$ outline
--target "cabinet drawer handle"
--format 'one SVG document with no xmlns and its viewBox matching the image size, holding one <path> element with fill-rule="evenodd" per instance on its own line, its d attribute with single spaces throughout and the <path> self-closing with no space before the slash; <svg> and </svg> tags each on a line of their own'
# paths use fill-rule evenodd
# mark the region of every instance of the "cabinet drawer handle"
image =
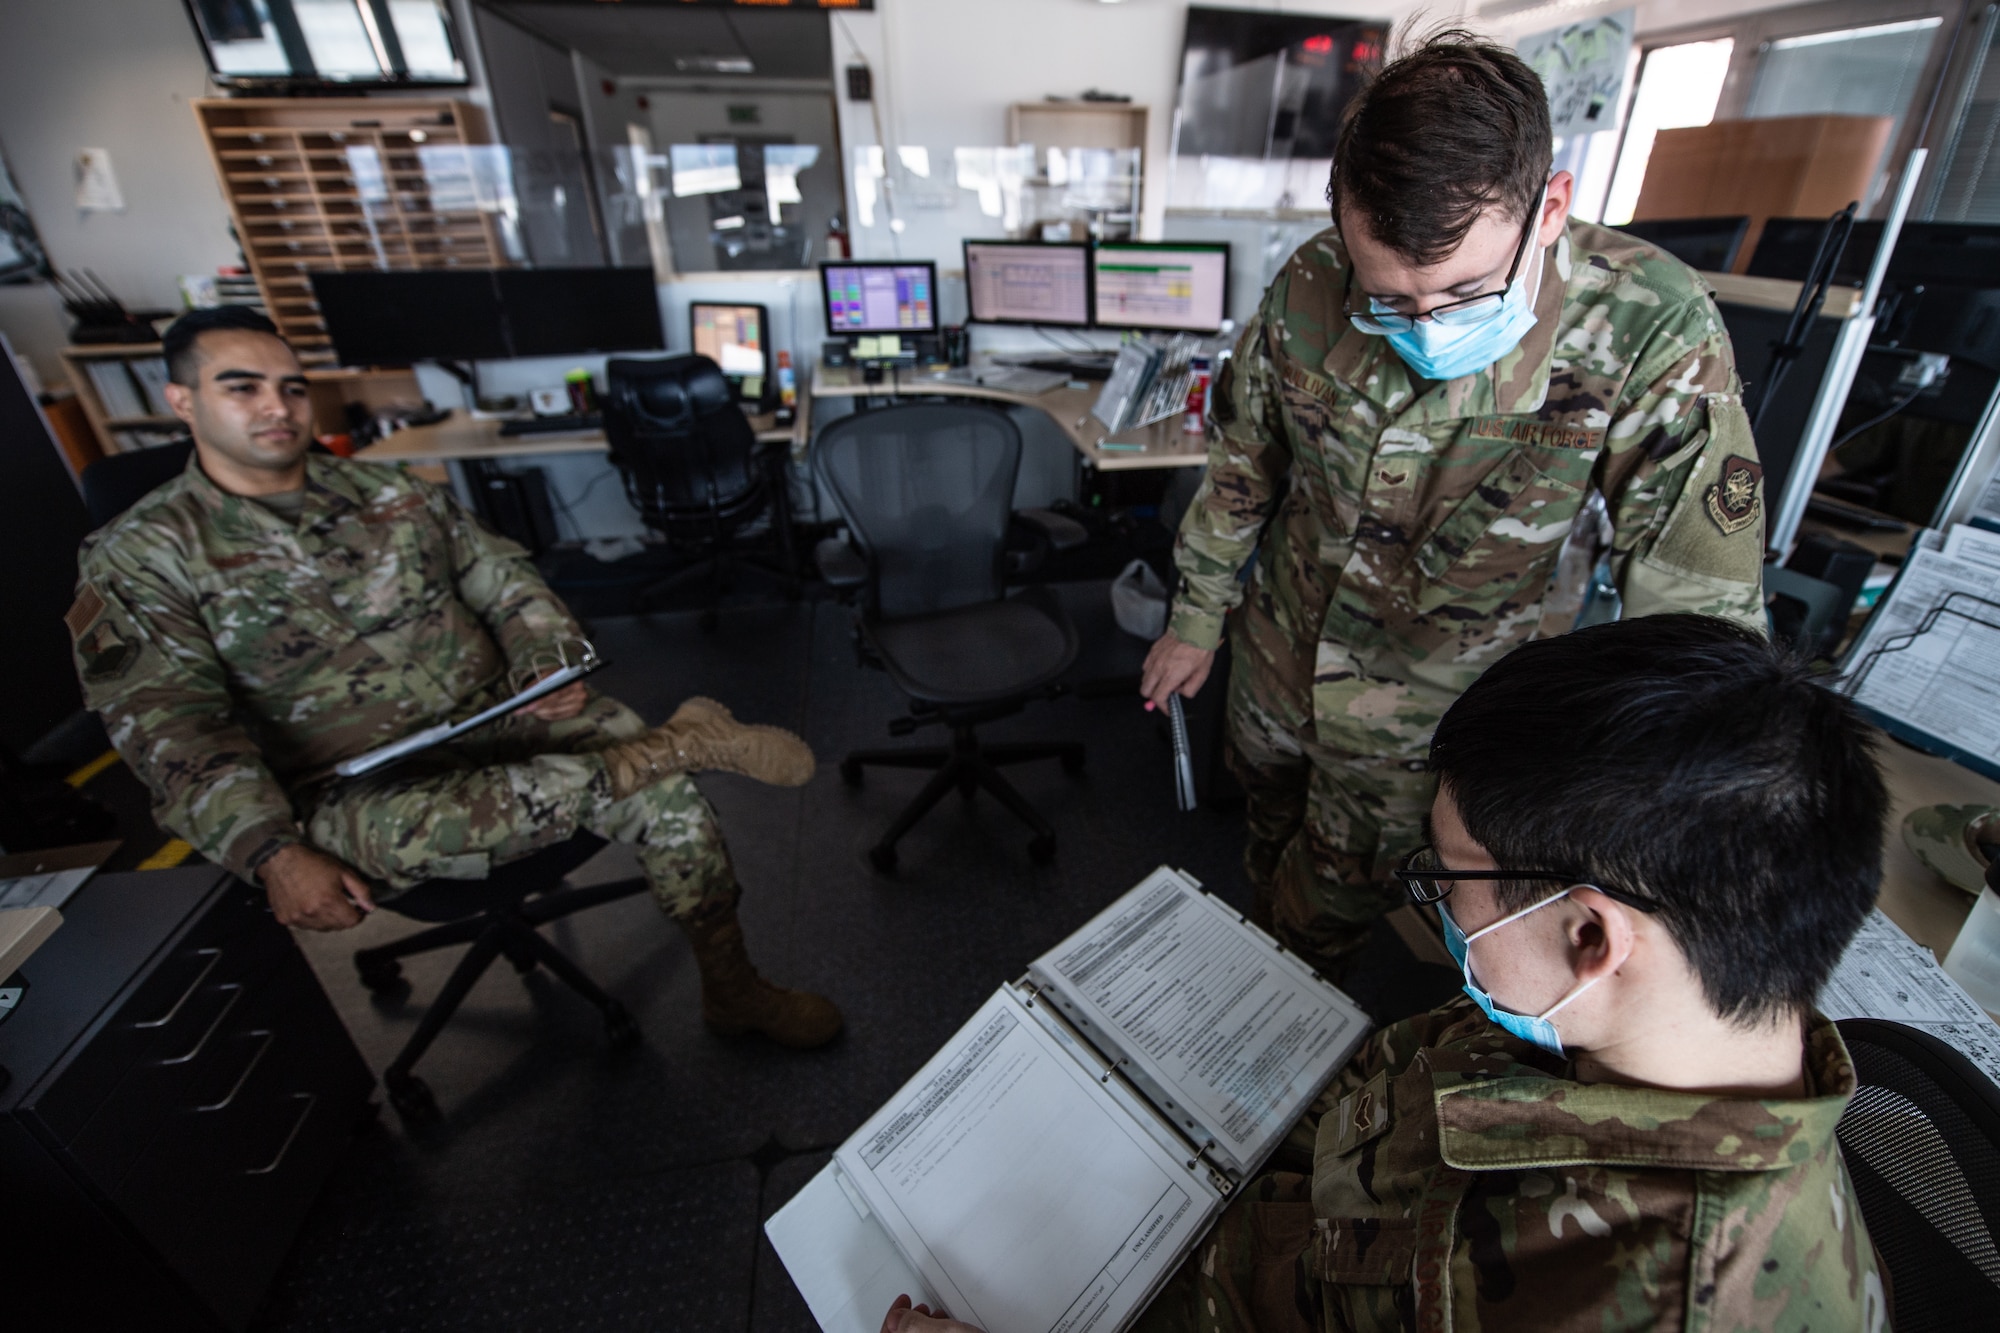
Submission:
<svg viewBox="0 0 2000 1333">
<path fill-rule="evenodd" d="M 317 1101 L 317 1093 L 293 1094 L 294 1099 L 303 1101 L 304 1105 L 297 1120 L 272 1161 L 263 1167 L 247 1169 L 246 1174 L 255 1176 L 271 1174 L 279 1168 L 299 1134 Z"/>
<path fill-rule="evenodd" d="M 200 1055 L 241 998 L 243 991 L 241 984 L 231 983 L 218 988 L 229 992 L 228 997 L 214 1018 L 191 1049 L 182 1055 L 160 1059 L 158 1063 L 163 1066 L 172 1066 L 188 1063 Z"/>
<path fill-rule="evenodd" d="M 134 1022 L 133 1027 L 140 1030 L 160 1028 L 172 1022 L 186 1003 L 200 987 L 219 962 L 221 950 L 211 947 L 195 951 L 197 956 L 205 956 L 207 961 L 185 990 L 163 1016 L 153 1020 Z"/>
<path fill-rule="evenodd" d="M 195 1105 L 192 1109 L 198 1112 L 215 1112 L 226 1108 L 233 1102 L 272 1045 L 273 1033 L 268 1030 L 255 1030 L 250 1035 L 260 1040 L 258 1047 L 224 1097 L 215 1102 Z"/>
</svg>

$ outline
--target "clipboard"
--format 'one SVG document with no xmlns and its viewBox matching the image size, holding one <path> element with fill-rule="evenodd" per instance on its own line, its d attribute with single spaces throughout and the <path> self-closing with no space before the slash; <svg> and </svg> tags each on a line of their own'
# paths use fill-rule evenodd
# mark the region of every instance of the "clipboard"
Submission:
<svg viewBox="0 0 2000 1333">
<path fill-rule="evenodd" d="M 591 674 L 606 664 L 591 645 L 584 643 L 580 662 L 566 664 L 507 699 L 457 723 L 442 723 L 336 764 L 333 772 L 342 779 L 356 778 L 378 770 L 432 747 L 461 737 Z"/>
</svg>

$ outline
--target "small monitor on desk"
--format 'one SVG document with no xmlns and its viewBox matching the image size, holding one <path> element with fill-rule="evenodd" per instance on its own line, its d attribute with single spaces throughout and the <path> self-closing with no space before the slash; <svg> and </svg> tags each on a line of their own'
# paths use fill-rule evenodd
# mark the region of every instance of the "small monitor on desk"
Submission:
<svg viewBox="0 0 2000 1333">
<path fill-rule="evenodd" d="M 823 261 L 821 269 L 828 332 L 837 338 L 870 335 L 930 335 L 939 331 L 935 265 L 927 261 Z"/>
<path fill-rule="evenodd" d="M 1134 242 L 1100 243 L 1093 253 L 1093 322 L 1101 327 L 1176 332 L 1211 333 L 1219 331 L 1227 315 L 1229 245 L 1225 242 L 1150 243 Z"/>
<path fill-rule="evenodd" d="M 1090 253 L 1088 244 L 966 240 L 964 246 L 969 319 L 983 323 L 1084 327 L 1090 326 Z"/>
<path fill-rule="evenodd" d="M 743 402 L 761 403 L 765 400 L 771 376 L 771 355 L 768 345 L 769 316 L 765 306 L 752 304 L 741 305 L 694 302 L 689 306 L 693 352 L 714 361 L 721 369 Z"/>
</svg>

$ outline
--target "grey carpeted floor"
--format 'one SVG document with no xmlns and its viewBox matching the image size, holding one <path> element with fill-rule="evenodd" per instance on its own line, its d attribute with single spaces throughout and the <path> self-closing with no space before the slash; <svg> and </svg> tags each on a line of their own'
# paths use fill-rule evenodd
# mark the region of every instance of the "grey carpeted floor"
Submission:
<svg viewBox="0 0 2000 1333">
<path fill-rule="evenodd" d="M 893 745 L 885 726 L 904 704 L 885 675 L 856 665 L 846 607 L 812 602 L 729 607 L 711 635 L 688 612 L 598 621 L 592 631 L 612 664 L 595 683 L 657 721 L 694 692 L 718 696 L 744 718 L 797 728 L 820 756 L 821 772 L 807 788 L 783 792 L 725 776 L 701 782 L 720 813 L 747 893 L 742 910 L 753 956 L 769 977 L 834 997 L 849 1028 L 829 1049 L 803 1054 L 711 1037 L 699 1025 L 696 973 L 683 938 L 642 895 L 555 925 L 550 936 L 631 1010 L 645 1037 L 636 1051 L 608 1052 L 595 1010 L 542 973 L 521 980 L 504 962 L 489 972 L 419 1069 L 443 1106 L 441 1128 L 412 1139 L 390 1112 L 358 1140 L 301 1233 L 258 1327 L 269 1330 L 812 1330 L 813 1322 L 761 1233 L 761 1223 L 1003 981 L 1160 863 L 1175 865 L 1242 904 L 1240 815 L 1174 811 L 1165 728 L 1131 696 L 1056 699 L 982 731 L 988 738 L 1077 738 L 1090 746 L 1086 773 L 1070 778 L 1053 762 L 1009 770 L 1019 789 L 1058 826 L 1059 854 L 1049 868 L 1030 864 L 1024 829 L 989 799 L 948 800 L 904 841 L 897 879 L 875 875 L 862 853 L 923 780 L 922 774 L 872 771 L 861 791 L 841 785 L 835 761 L 851 748 Z M 409 962 L 410 996 L 384 1004 L 357 985 L 351 952 L 418 928 L 385 911 L 348 935 L 302 937 L 308 953 L 372 1067 L 385 1067 L 455 960 L 455 951 Z M 1416 964 L 1386 927 L 1347 988 L 1382 1021 L 1441 1002 L 1456 986 L 1449 972 Z M 1085 642 L 1076 681 L 1136 672 L 1144 647 L 1112 624 L 1104 583 L 1060 585 Z M 612 848 L 583 877 L 610 878 L 630 868 Z"/>
</svg>

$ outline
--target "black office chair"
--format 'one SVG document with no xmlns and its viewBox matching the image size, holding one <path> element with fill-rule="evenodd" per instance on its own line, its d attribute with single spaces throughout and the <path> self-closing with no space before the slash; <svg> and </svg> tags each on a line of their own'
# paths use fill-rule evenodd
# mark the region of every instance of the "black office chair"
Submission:
<svg viewBox="0 0 2000 1333">
<path fill-rule="evenodd" d="M 1002 766 L 1053 758 L 1074 774 L 1085 764 L 1084 746 L 1075 743 L 981 744 L 976 725 L 1017 713 L 1032 699 L 1057 697 L 1063 690 L 1054 683 L 1077 656 L 1078 635 L 1047 588 L 1033 585 L 1008 595 L 1005 576 L 1029 571 L 1047 551 L 1079 546 L 1088 536 L 1076 522 L 1041 510 L 1009 512 L 1022 448 L 1020 431 L 1003 412 L 980 405 L 913 404 L 851 415 L 824 428 L 814 448 L 815 470 L 849 527 L 852 543 L 830 538 L 817 548 L 821 570 L 829 585 L 860 591 L 862 604 L 858 638 L 866 662 L 883 667 L 911 700 L 912 713 L 889 724 L 895 736 L 937 723 L 952 732 L 949 747 L 856 751 L 843 758 L 840 773 L 849 786 L 860 786 L 866 766 L 937 770 L 934 776 L 868 852 L 883 874 L 896 869 L 896 843 L 955 786 L 968 799 L 982 786 L 1029 827 L 1031 859 L 1044 864 L 1055 855 L 1055 831 L 999 772 Z"/>
<path fill-rule="evenodd" d="M 432 929 L 355 953 L 354 962 L 362 984 L 377 994 L 391 995 L 407 989 L 399 959 L 469 942 L 470 946 L 381 1078 L 390 1101 L 407 1124 L 420 1129 L 436 1122 L 440 1112 L 430 1088 L 411 1071 L 496 957 L 506 956 L 523 976 L 542 966 L 602 1011 L 607 1038 L 615 1049 L 636 1044 L 640 1034 L 628 1012 L 537 930 L 543 924 L 647 890 L 648 882 L 640 877 L 580 888 L 563 888 L 562 879 L 606 846 L 604 839 L 582 831 L 563 843 L 495 868 L 486 880 L 429 880 L 381 903 L 383 910 L 434 924 Z"/>
<path fill-rule="evenodd" d="M 646 526 L 663 538 L 671 549 L 696 556 L 693 564 L 640 590 L 636 605 L 642 610 L 660 595 L 706 573 L 711 590 L 701 624 L 714 628 L 720 598 L 730 575 L 738 567 L 780 579 L 789 598 L 800 593 L 783 443 L 759 444 L 718 364 L 704 356 L 681 355 L 658 359 L 614 359 L 608 362 L 603 417 L 611 458 Z M 768 515 L 780 562 L 776 568 L 746 558 L 741 535 L 759 518 Z"/>
<path fill-rule="evenodd" d="M 2000 1089 L 1963 1055 L 1926 1032 L 1888 1021 L 1851 1018 L 1837 1023 L 1857 1067 L 1857 1089 L 1836 1130 L 1872 1239 L 1891 1276 L 1896 1333 L 1986 1328 L 2000 1308 Z"/>
<path fill-rule="evenodd" d="M 146 448 L 107 455 L 88 464 L 79 477 L 86 509 L 93 530 L 105 526 L 146 495 L 184 471 L 194 447 L 190 438 Z"/>
</svg>

